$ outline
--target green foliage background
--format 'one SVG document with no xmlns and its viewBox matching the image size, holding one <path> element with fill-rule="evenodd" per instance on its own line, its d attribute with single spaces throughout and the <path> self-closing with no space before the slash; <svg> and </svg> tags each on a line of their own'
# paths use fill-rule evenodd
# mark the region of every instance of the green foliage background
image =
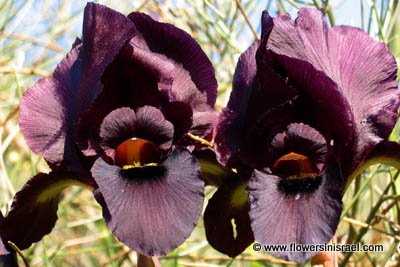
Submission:
<svg viewBox="0 0 400 267">
<path fill-rule="evenodd" d="M 32 153 L 27 146 L 18 126 L 18 106 L 23 92 L 41 77 L 50 75 L 56 64 L 64 57 L 76 36 L 80 36 L 83 12 L 86 1 L 50 0 L 0 0 L 0 208 L 6 214 L 13 196 L 31 176 L 38 172 L 48 172 L 48 168 L 43 159 Z M 316 7 L 325 12 L 331 25 L 339 19 L 347 24 L 361 21 L 357 26 L 367 31 L 375 38 L 388 44 L 396 58 L 400 58 L 400 6 L 397 0 L 346 0 L 352 2 L 352 17 L 347 17 L 338 11 L 345 1 L 302 0 L 160 0 L 114 1 L 98 1 L 126 14 L 135 10 L 149 13 L 162 21 L 171 23 L 189 32 L 201 45 L 213 62 L 219 84 L 218 110 L 224 106 L 229 96 L 232 77 L 238 56 L 255 40 L 255 33 L 260 33 L 259 20 L 262 10 L 268 9 L 272 15 L 288 11 L 295 17 L 297 9 L 304 6 Z M 338 243 L 354 243 L 383 244 L 385 251 L 380 253 L 375 252 L 338 255 L 340 264 L 352 266 L 399 266 L 400 216 L 400 183 L 397 179 L 399 172 L 386 166 L 376 165 L 365 171 L 351 186 L 345 195 L 344 210 L 337 234 Z M 78 188 L 67 189 L 58 211 L 59 219 L 52 233 L 23 253 L 31 266 L 134 266 L 137 262 L 136 253 L 115 240 L 103 222 L 99 205 L 94 200 L 90 191 Z M 253 250 L 249 247 L 241 256 L 231 259 L 211 248 L 205 239 L 202 218 L 189 240 L 168 256 L 160 257 L 162 266 L 265 266 L 296 265 Z M 398 140 L 399 126 L 392 134 L 392 140 Z M 206 188 L 207 198 L 211 196 L 215 188 Z"/>
</svg>

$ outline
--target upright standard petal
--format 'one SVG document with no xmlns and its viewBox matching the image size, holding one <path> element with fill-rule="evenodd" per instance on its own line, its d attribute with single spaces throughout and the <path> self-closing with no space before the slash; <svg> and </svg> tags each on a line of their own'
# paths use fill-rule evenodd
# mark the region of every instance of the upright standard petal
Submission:
<svg viewBox="0 0 400 267">
<path fill-rule="evenodd" d="M 223 165 L 235 160 L 234 159 L 237 155 L 242 131 L 248 103 L 249 100 L 253 91 L 255 77 L 257 72 L 255 56 L 259 43 L 256 43 L 251 46 L 241 55 L 237 64 L 233 79 L 233 86 L 230 98 L 227 107 L 223 109 L 219 117 L 219 121 L 216 128 L 215 145 L 215 149 L 218 159 Z"/>
<path fill-rule="evenodd" d="M 97 191 L 103 196 L 97 200 L 107 210 L 105 219 L 108 226 L 118 239 L 136 251 L 147 256 L 164 255 L 182 244 L 193 230 L 201 214 L 204 196 L 204 183 L 200 177 L 200 168 L 196 159 L 186 150 L 175 148 L 163 163 L 156 166 L 152 165 L 123 169 L 108 164 L 101 159 L 97 160 L 92 169 L 92 173 L 99 187 Z"/>
<path fill-rule="evenodd" d="M 14 197 L 10 211 L 4 219 L 0 221 L 0 235 L 4 241 L 12 241 L 19 249 L 27 249 L 31 244 L 40 240 L 51 231 L 55 224 L 57 219 L 57 215 L 58 203 L 62 195 L 62 191 L 68 186 L 75 185 L 90 187 L 84 180 L 78 179 L 71 173 L 58 173 L 54 172 L 49 174 L 40 173 L 31 178 L 24 186 Z"/>
<path fill-rule="evenodd" d="M 252 128 L 261 115 L 296 99 L 298 95 L 297 91 L 276 73 L 269 65 L 262 62 L 256 62 L 256 53 L 259 49 L 259 43 L 251 46 L 240 58 L 235 73 L 233 84 L 233 88 L 227 108 L 222 113 L 219 124 L 217 128 L 216 143 L 216 149 L 219 160 L 223 163 L 228 163 L 233 160 L 238 156 L 239 144 L 241 143 L 240 139 L 248 137 L 248 130 Z"/>
<path fill-rule="evenodd" d="M 174 80 L 172 91 L 175 95 L 177 100 L 187 103 L 194 101 L 189 98 L 198 96 L 197 92 L 205 93 L 207 102 L 210 106 L 214 106 L 217 94 L 217 84 L 213 68 L 209 60 L 198 44 L 188 33 L 169 24 L 155 21 L 149 16 L 141 13 L 133 12 L 128 17 L 133 21 L 145 44 L 141 41 L 141 45 L 145 45 L 153 52 L 160 54 L 165 55 L 174 62 L 178 70 Z"/>
<path fill-rule="evenodd" d="M 82 37 L 83 41 L 83 49 L 80 57 L 82 61 L 82 70 L 80 75 L 79 92 L 77 102 L 77 108 L 82 112 L 91 105 L 101 90 L 100 79 L 107 66 L 111 63 L 126 43 L 137 33 L 134 24 L 126 17 L 120 13 L 104 6 L 93 3 L 88 3 L 85 8 Z"/>
<path fill-rule="evenodd" d="M 337 164 L 333 160 L 321 176 L 302 179 L 283 179 L 277 176 L 271 175 L 255 170 L 249 182 L 248 189 L 250 204 L 250 214 L 251 223 L 254 234 L 256 240 L 263 244 L 320 244 L 327 243 L 335 233 L 340 217 L 342 209 L 342 201 L 341 201 L 344 182 L 341 172 Z M 304 261 L 317 252 L 284 252 L 270 252 L 275 255 L 288 260 L 292 260 L 300 262 Z"/>
<path fill-rule="evenodd" d="M 297 116 L 302 121 L 306 122 L 315 128 L 320 130 L 327 137 L 327 140 L 334 140 L 336 152 L 342 157 L 349 154 L 349 150 L 352 145 L 356 129 L 356 125 L 352 107 L 348 100 L 340 91 L 339 86 L 324 73 L 315 69 L 313 65 L 306 61 L 288 57 L 285 55 L 274 54 L 269 51 L 265 51 L 259 54 L 264 60 L 269 61 L 274 68 L 280 68 L 281 75 L 288 80 L 288 83 L 293 85 L 299 92 L 300 97 L 296 103 Z"/>
<path fill-rule="evenodd" d="M 348 26 L 340 26 L 328 28 L 321 12 L 316 10 L 303 8 L 299 12 L 298 17 L 294 23 L 288 15 L 281 16 L 274 20 L 274 26 L 268 40 L 267 48 L 276 54 L 309 62 L 316 69 L 322 71 L 336 83 L 340 92 L 344 96 L 351 107 L 354 114 L 354 120 L 355 136 L 352 149 L 356 152 L 349 161 L 353 165 L 348 167 L 351 172 L 378 142 L 387 138 L 396 121 L 400 100 L 396 78 L 397 68 L 395 60 L 385 44 L 375 41 L 366 33 L 356 28 Z"/>
</svg>

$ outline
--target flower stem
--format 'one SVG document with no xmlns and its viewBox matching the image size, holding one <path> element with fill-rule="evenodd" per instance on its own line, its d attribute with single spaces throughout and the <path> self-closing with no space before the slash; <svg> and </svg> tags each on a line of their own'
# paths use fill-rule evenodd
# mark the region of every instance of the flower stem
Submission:
<svg viewBox="0 0 400 267">
<path fill-rule="evenodd" d="M 7 242 L 10 247 L 15 251 L 17 252 L 17 253 L 22 259 L 26 267 L 29 267 L 30 266 L 28 261 L 21 250 L 17 247 L 17 245 L 10 241 Z"/>
</svg>

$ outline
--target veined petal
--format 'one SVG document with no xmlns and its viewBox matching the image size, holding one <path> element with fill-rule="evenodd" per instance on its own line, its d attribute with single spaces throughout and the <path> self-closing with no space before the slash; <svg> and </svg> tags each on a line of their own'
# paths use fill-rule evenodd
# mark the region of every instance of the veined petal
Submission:
<svg viewBox="0 0 400 267">
<path fill-rule="evenodd" d="M 83 111 L 91 105 L 101 90 L 100 79 L 107 66 L 112 62 L 122 48 L 137 32 L 133 23 L 126 17 L 120 13 L 104 6 L 93 3 L 88 3 L 85 8 L 82 37 L 83 41 L 83 49 L 80 57 L 82 61 L 82 69 L 80 77 L 78 100 L 77 106 L 80 111 Z"/>
<path fill-rule="evenodd" d="M 136 123 L 136 136 L 150 141 L 157 145 L 162 149 L 168 149 L 171 147 L 174 134 L 174 126 L 168 121 L 167 121 L 162 113 L 159 109 L 149 106 L 145 106 L 140 108 L 136 111 L 137 122 Z"/>
<path fill-rule="evenodd" d="M 216 129 L 215 144 L 215 152 L 216 150 L 218 160 L 223 164 L 227 164 L 231 161 L 235 161 L 238 152 L 243 125 L 249 99 L 253 90 L 253 85 L 257 70 L 255 56 L 259 43 L 257 42 L 248 48 L 240 57 L 237 64 L 233 79 L 233 86 L 230 98 L 227 107 L 221 112 Z"/>
<path fill-rule="evenodd" d="M 170 95 L 172 89 L 172 85 L 175 79 L 176 72 L 176 68 L 172 61 L 168 59 L 165 55 L 154 53 L 146 49 L 138 47 L 135 43 L 133 38 L 129 43 L 124 49 L 125 51 L 124 55 L 129 57 L 129 60 L 135 61 L 139 65 L 148 72 L 153 74 L 158 83 L 158 89 L 168 97 L 169 99 L 174 100 L 174 96 Z"/>
<path fill-rule="evenodd" d="M 75 178 L 73 173 L 59 173 L 53 172 L 49 174 L 40 173 L 30 179 L 18 193 L 14 197 L 10 211 L 4 219 L 0 221 L 0 235 L 4 241 L 11 241 L 21 249 L 26 249 L 33 243 L 42 239 L 42 237 L 50 233 L 56 222 L 57 218 L 57 213 L 58 203 L 62 195 L 62 191 L 67 187 L 71 185 L 78 185 L 87 187 L 91 187 L 85 181 Z"/>
<path fill-rule="evenodd" d="M 241 56 L 235 71 L 231 96 L 227 107 L 221 115 L 219 123 L 217 127 L 216 144 L 216 150 L 220 161 L 225 164 L 237 158 L 241 138 L 246 138 L 248 131 L 256 122 L 261 115 L 289 102 L 297 98 L 297 91 L 291 86 L 268 65 L 259 60 L 256 65 L 256 52 L 261 44 L 257 43 L 248 48 Z"/>
<path fill-rule="evenodd" d="M 398 118 L 398 111 L 400 103 L 400 97 L 397 80 L 397 65 L 394 57 L 385 44 L 375 41 L 366 33 L 357 28 L 346 26 L 341 26 L 329 29 L 329 46 L 335 48 L 331 50 L 331 56 L 333 63 L 333 67 L 332 72 L 339 75 L 343 93 L 352 107 L 357 128 L 357 133 L 358 139 L 353 148 L 356 152 L 352 161 L 352 165 L 349 171 L 353 171 L 379 142 L 388 138 Z M 339 53 L 341 55 L 341 59 L 336 58 Z M 337 70 L 339 65 L 340 71 Z"/>
<path fill-rule="evenodd" d="M 174 62 L 177 69 L 173 85 L 172 92 L 178 101 L 195 104 L 191 98 L 199 98 L 198 92 L 204 93 L 208 104 L 213 107 L 215 103 L 217 94 L 217 84 L 213 68 L 209 60 L 198 44 L 188 33 L 169 24 L 155 21 L 149 16 L 141 13 L 133 12 L 128 16 L 134 23 L 144 41 L 145 45 L 153 52 L 160 54 L 165 55 Z M 144 45 L 142 40 L 140 45 Z"/>
<path fill-rule="evenodd" d="M 81 65 L 78 59 L 80 45 L 78 40 L 72 49 L 62 61 L 58 65 L 54 73 L 54 77 L 41 79 L 25 92 L 22 98 L 20 106 L 19 124 L 22 132 L 29 147 L 36 153 L 43 156 L 50 164 L 59 165 L 62 163 L 67 166 L 67 169 L 76 171 L 81 168 L 78 152 L 75 145 L 71 127 L 72 123 L 73 104 L 72 100 L 76 97 L 76 92 L 73 87 L 76 82 L 76 77 L 79 73 Z"/>
<path fill-rule="evenodd" d="M 136 116 L 134 110 L 127 108 L 120 108 L 113 111 L 105 117 L 103 122 L 100 128 L 100 137 L 102 141 L 102 147 L 106 152 L 107 156 L 113 157 L 112 153 L 115 148 L 120 144 L 126 140 L 130 138 L 134 137 L 136 128 Z"/>
<path fill-rule="evenodd" d="M 274 162 L 277 158 L 289 153 L 294 152 L 308 157 L 318 169 L 321 172 L 327 159 L 328 147 L 326 141 L 322 135 L 316 130 L 308 125 L 301 123 L 293 123 L 288 125 L 287 129 L 285 132 L 277 134 L 272 141 L 270 145 L 271 149 L 267 152 L 266 157 L 272 157 Z"/>
<path fill-rule="evenodd" d="M 138 252 L 147 256 L 164 255 L 171 251 L 184 242 L 194 228 L 202 210 L 204 195 L 204 183 L 200 177 L 200 169 L 197 161 L 188 151 L 175 148 L 161 165 L 124 169 L 108 164 L 100 158 L 95 163 L 92 169 L 92 173 L 99 187 L 96 191 L 102 195 L 99 202 L 107 211 L 105 219 L 108 226 L 119 240 Z"/>
<path fill-rule="evenodd" d="M 352 145 L 356 129 L 352 107 L 348 101 L 340 91 L 338 85 L 322 72 L 317 70 L 308 62 L 285 56 L 275 54 L 271 56 L 273 61 L 283 68 L 283 73 L 289 78 L 288 82 L 294 85 L 299 91 L 301 97 L 298 98 L 299 105 L 307 103 L 308 107 L 300 110 L 304 111 L 298 115 L 302 121 L 305 121 L 315 128 L 323 130 L 324 134 L 332 136 L 334 142 L 334 146 L 340 158 L 348 159 L 349 150 Z"/>
<path fill-rule="evenodd" d="M 318 70 L 323 72 L 338 85 L 338 90 L 346 99 L 354 114 L 353 125 L 355 136 L 352 142 L 353 147 L 348 148 L 356 152 L 347 161 L 353 164 L 347 167 L 346 173 L 353 171 L 374 146 L 388 137 L 396 122 L 400 100 L 396 78 L 397 68 L 395 60 L 386 45 L 372 39 L 368 34 L 357 28 L 348 26 L 339 26 L 328 28 L 321 12 L 314 9 L 303 8 L 299 11 L 297 20 L 293 22 L 288 15 L 281 16 L 274 20 L 274 26 L 268 40 L 267 48 L 276 54 L 286 57 L 306 61 Z"/>
<path fill-rule="evenodd" d="M 235 257 L 244 251 L 254 240 L 253 232 L 250 226 L 250 219 L 248 214 L 249 210 L 249 205 L 247 193 L 245 189 L 247 185 L 247 181 L 240 181 L 234 177 L 230 177 L 232 180 L 222 185 L 209 201 L 204 214 L 204 222 L 207 239 L 211 246 L 217 250 L 231 257 Z"/>
<path fill-rule="evenodd" d="M 248 189 L 250 204 L 250 214 L 251 224 L 254 234 L 256 240 L 263 244 L 320 244 L 327 243 L 335 233 L 340 217 L 342 210 L 342 192 L 344 184 L 340 169 L 336 163 L 332 161 L 321 176 L 316 178 L 309 178 L 303 181 L 296 179 L 283 179 L 279 177 L 255 170 L 249 182 Z M 270 252 L 283 259 L 303 262 L 317 252 Z"/>
</svg>

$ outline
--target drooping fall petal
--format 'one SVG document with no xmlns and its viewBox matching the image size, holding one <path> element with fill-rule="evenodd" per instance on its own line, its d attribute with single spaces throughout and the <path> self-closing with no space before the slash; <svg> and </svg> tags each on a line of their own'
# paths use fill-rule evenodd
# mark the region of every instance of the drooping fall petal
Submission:
<svg viewBox="0 0 400 267">
<path fill-rule="evenodd" d="M 101 194 L 102 198 L 96 198 L 103 207 L 107 210 L 105 219 L 108 226 L 118 239 L 136 251 L 147 256 L 164 255 L 183 243 L 192 231 L 201 213 L 204 196 L 204 183 L 200 177 L 200 170 L 197 160 L 185 150 L 176 147 L 162 164 L 122 169 L 117 166 L 110 165 L 101 159 L 97 160 L 92 169 L 92 173 L 98 185 L 97 194 Z"/>
<path fill-rule="evenodd" d="M 312 177 L 300 179 L 285 179 L 255 170 L 251 178 L 247 189 L 249 194 L 250 204 L 250 214 L 251 223 L 254 234 L 256 240 L 263 244 L 320 244 L 327 243 L 331 238 L 335 232 L 339 221 L 342 209 L 342 194 L 344 182 L 341 172 L 338 165 L 332 161 L 322 175 L 318 177 Z M 317 252 L 280 252 L 271 252 L 271 253 L 284 259 L 302 262 Z"/>
</svg>

